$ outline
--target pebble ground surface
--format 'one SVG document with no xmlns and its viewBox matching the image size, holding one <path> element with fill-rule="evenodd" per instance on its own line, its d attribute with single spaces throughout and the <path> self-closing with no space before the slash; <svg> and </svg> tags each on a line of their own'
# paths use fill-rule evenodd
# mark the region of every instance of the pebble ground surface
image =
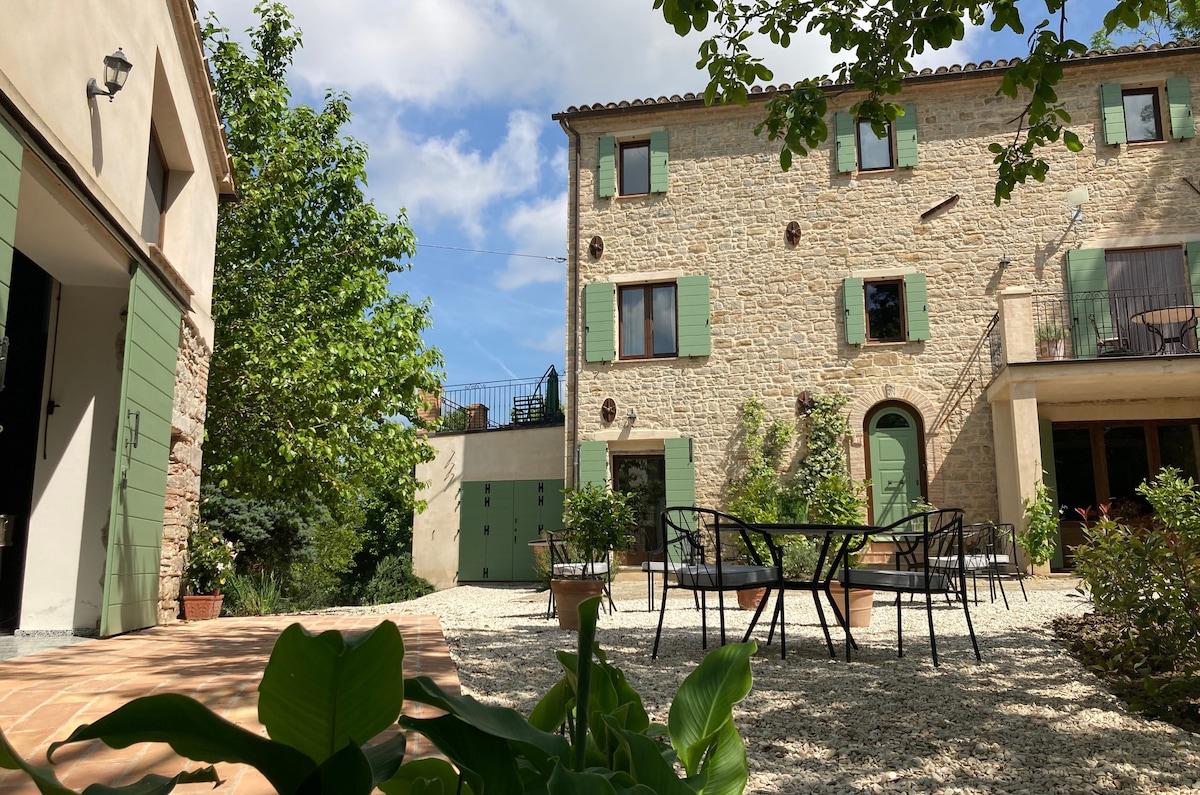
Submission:
<svg viewBox="0 0 1200 795">
<path fill-rule="evenodd" d="M 767 626 L 755 629 L 759 649 L 752 661 L 754 683 L 748 698 L 735 708 L 735 720 L 748 748 L 750 793 L 845 793 L 908 792 L 954 794 L 1200 793 L 1200 735 L 1132 714 L 1056 642 L 1049 624 L 1055 616 L 1091 611 L 1074 579 L 1027 577 L 1028 601 L 1024 601 L 1015 581 L 1006 583 L 1011 610 L 981 591 L 981 602 L 970 606 L 983 660 L 974 659 L 961 606 L 934 602 L 940 668 L 932 665 L 924 602 L 902 603 L 905 656 L 896 656 L 896 607 L 891 597 L 876 593 L 871 627 L 854 631 L 860 649 L 847 664 L 840 636 L 834 635 L 837 659 L 830 659 L 810 593 L 787 595 L 788 656 L 780 659 L 778 639 L 766 646 Z M 405 603 L 354 609 L 359 612 L 435 614 L 441 622 L 465 693 L 527 713 L 561 674 L 553 651 L 574 648 L 575 636 L 545 617 L 547 594 L 527 586 L 461 586 Z M 702 657 L 700 615 L 687 592 L 671 591 L 658 660 L 650 657 L 659 612 L 648 613 L 645 578 L 625 574 L 613 586 L 618 611 L 601 615 L 598 641 L 642 696 L 652 719 L 665 723 L 673 693 Z M 727 638 L 739 641 L 752 612 L 730 609 L 727 599 Z M 712 598 L 709 613 L 709 644 L 719 643 Z"/>
</svg>

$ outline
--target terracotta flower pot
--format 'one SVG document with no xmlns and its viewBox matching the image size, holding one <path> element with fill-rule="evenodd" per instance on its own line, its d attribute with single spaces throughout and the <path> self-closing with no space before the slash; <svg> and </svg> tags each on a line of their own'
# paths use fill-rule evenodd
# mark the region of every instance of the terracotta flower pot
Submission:
<svg viewBox="0 0 1200 795">
<path fill-rule="evenodd" d="M 849 623 L 851 627 L 870 627 L 874 590 L 850 589 L 850 619 Z M 830 591 L 834 607 L 839 617 L 843 616 L 845 597 L 845 591 L 837 581 L 830 583 Z"/>
<path fill-rule="evenodd" d="M 183 618 L 190 621 L 195 620 L 206 620 L 219 617 L 223 600 L 223 594 L 218 594 L 208 595 L 187 595 L 181 597 L 182 611 Z"/>
<path fill-rule="evenodd" d="M 739 607 L 744 610 L 756 610 L 766 592 L 766 588 L 757 588 L 748 590 L 740 590 L 736 592 Z"/>
<path fill-rule="evenodd" d="M 579 626 L 578 607 L 583 600 L 589 597 L 598 595 L 603 592 L 603 581 L 596 579 L 552 579 L 551 583 L 560 629 L 578 631 Z"/>
</svg>

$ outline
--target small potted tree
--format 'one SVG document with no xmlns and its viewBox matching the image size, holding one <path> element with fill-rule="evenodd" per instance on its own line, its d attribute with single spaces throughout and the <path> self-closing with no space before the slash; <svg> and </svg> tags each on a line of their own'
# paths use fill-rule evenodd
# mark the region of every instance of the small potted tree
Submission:
<svg viewBox="0 0 1200 795">
<path fill-rule="evenodd" d="M 600 595 L 609 576 L 609 567 L 598 565 L 612 550 L 622 548 L 629 542 L 635 518 L 629 495 L 614 491 L 603 485 L 590 483 L 565 492 L 563 519 L 564 529 L 555 540 L 577 566 L 561 567 L 552 575 L 551 584 L 561 629 L 578 630 L 578 604 L 589 596 Z"/>
<path fill-rule="evenodd" d="M 187 593 L 181 596 L 181 611 L 185 620 L 203 620 L 219 617 L 223 600 L 221 588 L 234 572 L 234 559 L 237 555 L 233 542 L 225 540 L 221 535 L 203 523 L 197 523 L 189 533 L 185 574 Z"/>
<path fill-rule="evenodd" d="M 1057 323 L 1045 323 L 1038 326 L 1035 332 L 1035 338 L 1038 344 L 1039 359 L 1048 360 L 1061 360 L 1066 358 L 1066 341 L 1068 333 L 1065 327 Z"/>
</svg>

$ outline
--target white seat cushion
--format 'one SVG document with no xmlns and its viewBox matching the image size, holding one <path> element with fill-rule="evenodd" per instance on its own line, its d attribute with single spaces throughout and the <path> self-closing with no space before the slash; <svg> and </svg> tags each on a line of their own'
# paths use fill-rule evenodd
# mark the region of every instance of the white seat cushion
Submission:
<svg viewBox="0 0 1200 795">
<path fill-rule="evenodd" d="M 597 575 L 606 575 L 610 569 L 607 562 L 581 563 L 561 563 L 552 565 L 552 576 L 567 578 Z"/>
</svg>

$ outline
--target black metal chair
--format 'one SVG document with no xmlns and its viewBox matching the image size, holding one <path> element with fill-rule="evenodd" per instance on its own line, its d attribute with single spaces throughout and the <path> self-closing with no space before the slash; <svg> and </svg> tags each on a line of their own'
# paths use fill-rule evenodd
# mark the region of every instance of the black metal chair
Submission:
<svg viewBox="0 0 1200 795">
<path fill-rule="evenodd" d="M 742 640 L 748 640 L 772 594 L 778 592 L 773 620 L 779 622 L 781 651 L 786 656 L 782 567 L 764 559 L 758 548 L 764 544 L 770 549 L 776 545 L 771 540 L 735 517 L 714 510 L 694 507 L 669 507 L 662 512 L 663 544 L 663 560 L 674 562 L 675 583 L 664 575 L 659 619 L 651 659 L 657 658 L 669 590 L 683 589 L 699 595 L 702 625 L 702 648 L 707 649 L 707 593 L 717 592 L 721 645 L 726 643 L 724 603 L 724 592 L 766 588 Z M 736 538 L 741 540 L 740 548 L 735 553 L 731 546 Z M 734 553 L 745 557 L 749 563 L 735 562 Z M 770 551 L 771 558 L 780 560 L 775 551 Z"/>
<path fill-rule="evenodd" d="M 859 569 L 846 567 L 844 556 L 836 562 L 844 568 L 840 578 L 844 587 L 852 589 L 867 589 L 896 593 L 898 656 L 903 656 L 902 599 L 903 594 L 924 595 L 934 666 L 939 665 L 933 617 L 933 595 L 945 595 L 949 601 L 956 598 L 963 610 L 975 655 L 978 661 L 981 657 L 970 615 L 967 595 L 963 519 L 963 511 L 959 509 L 943 509 L 913 514 L 885 528 L 873 537 L 893 541 L 897 547 L 893 569 Z M 844 548 L 843 555 L 857 551 L 866 541 L 865 537 Z"/>
<path fill-rule="evenodd" d="M 1006 608 L 1010 609 L 1003 587 L 1003 579 L 1010 576 L 1015 576 L 1020 586 L 1024 600 L 1028 603 L 1028 598 L 1024 583 L 1024 575 L 1017 557 L 1015 526 L 1010 523 L 991 523 L 991 541 L 988 554 L 989 560 L 989 583 L 994 582 L 998 586 Z M 994 587 L 991 599 L 995 599 Z"/>
</svg>

